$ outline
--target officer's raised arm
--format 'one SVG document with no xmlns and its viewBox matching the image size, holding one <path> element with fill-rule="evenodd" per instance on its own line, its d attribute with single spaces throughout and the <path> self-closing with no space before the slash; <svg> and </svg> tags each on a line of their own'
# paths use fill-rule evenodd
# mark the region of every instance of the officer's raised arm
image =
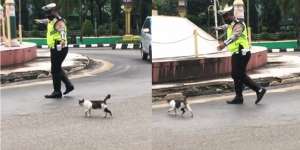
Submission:
<svg viewBox="0 0 300 150">
<path fill-rule="evenodd" d="M 224 30 L 222 31 L 227 30 L 228 26 L 228 24 L 226 24 L 216 27 L 213 28 L 216 30 Z"/>
<path fill-rule="evenodd" d="M 230 38 L 229 36 L 228 39 L 224 41 L 225 46 L 227 46 L 238 39 L 242 34 L 244 30 L 244 26 L 243 23 L 242 23 L 239 22 L 235 24 L 233 28 L 233 34 Z"/>
<path fill-rule="evenodd" d="M 66 43 L 67 39 L 66 27 L 64 22 L 63 20 L 59 20 L 55 25 L 55 29 L 60 33 L 61 39 L 61 43 L 62 47 L 66 47 L 64 46 L 68 43 Z"/>
<path fill-rule="evenodd" d="M 34 19 L 35 22 L 41 24 L 46 24 L 50 21 L 47 19 Z"/>
</svg>

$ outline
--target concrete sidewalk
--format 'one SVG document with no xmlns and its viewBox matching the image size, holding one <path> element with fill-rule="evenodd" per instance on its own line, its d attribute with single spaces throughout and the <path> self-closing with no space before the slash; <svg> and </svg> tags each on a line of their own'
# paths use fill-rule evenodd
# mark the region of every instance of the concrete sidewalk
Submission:
<svg viewBox="0 0 300 150">
<path fill-rule="evenodd" d="M 268 54 L 268 61 L 267 65 L 259 69 L 249 72 L 249 75 L 257 82 L 261 85 L 266 87 L 269 86 L 273 86 L 297 82 L 300 82 L 300 55 L 288 55 L 276 53 L 271 53 L 273 54 Z M 233 81 L 230 76 L 222 77 L 217 79 L 213 79 L 204 81 L 193 81 L 176 83 L 154 84 L 152 87 L 152 94 L 153 98 L 152 101 L 154 102 L 162 100 L 162 98 L 169 94 L 174 93 L 182 93 L 186 96 L 190 97 L 193 96 L 197 96 L 213 94 L 230 92 L 234 91 Z"/>
<path fill-rule="evenodd" d="M 4 84 L 26 80 L 30 80 L 43 78 L 47 78 L 51 76 L 50 71 L 51 66 L 50 59 L 50 54 L 49 50 L 42 49 L 38 49 L 37 54 L 37 58 L 33 61 L 15 66 L 9 67 L 1 68 L 1 84 Z M 63 64 L 63 68 L 68 74 L 85 69 L 91 62 L 91 60 L 87 57 L 79 54 L 73 53 L 69 53 L 65 59 Z"/>
</svg>

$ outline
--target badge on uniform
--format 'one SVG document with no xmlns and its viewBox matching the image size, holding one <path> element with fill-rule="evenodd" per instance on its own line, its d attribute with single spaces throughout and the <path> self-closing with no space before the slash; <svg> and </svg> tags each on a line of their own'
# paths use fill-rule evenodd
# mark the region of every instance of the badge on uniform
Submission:
<svg viewBox="0 0 300 150">
<path fill-rule="evenodd" d="M 56 47 L 57 51 L 61 51 L 62 50 L 62 46 L 59 44 L 57 44 Z"/>
<path fill-rule="evenodd" d="M 242 51 L 242 55 L 245 56 L 247 53 L 248 52 L 243 49 Z"/>
</svg>

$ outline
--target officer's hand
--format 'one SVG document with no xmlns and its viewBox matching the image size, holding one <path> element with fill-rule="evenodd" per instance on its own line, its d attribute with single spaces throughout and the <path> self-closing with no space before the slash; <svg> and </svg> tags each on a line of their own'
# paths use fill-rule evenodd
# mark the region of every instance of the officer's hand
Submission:
<svg viewBox="0 0 300 150">
<path fill-rule="evenodd" d="M 225 46 L 224 42 L 219 42 L 219 46 L 217 48 L 218 51 L 220 51 L 225 48 Z"/>
<path fill-rule="evenodd" d="M 35 23 L 40 23 L 40 19 L 34 19 Z"/>
<path fill-rule="evenodd" d="M 61 47 L 64 48 L 65 46 L 65 41 L 63 39 L 61 42 Z"/>
</svg>

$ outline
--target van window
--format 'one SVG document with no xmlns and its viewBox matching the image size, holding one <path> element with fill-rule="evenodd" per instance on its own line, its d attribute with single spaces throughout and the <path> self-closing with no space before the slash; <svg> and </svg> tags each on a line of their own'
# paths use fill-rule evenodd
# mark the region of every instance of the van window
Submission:
<svg viewBox="0 0 300 150">
<path fill-rule="evenodd" d="M 149 18 L 145 20 L 143 27 L 143 29 L 148 28 L 150 31 L 150 35 L 151 33 L 151 20 Z"/>
</svg>

